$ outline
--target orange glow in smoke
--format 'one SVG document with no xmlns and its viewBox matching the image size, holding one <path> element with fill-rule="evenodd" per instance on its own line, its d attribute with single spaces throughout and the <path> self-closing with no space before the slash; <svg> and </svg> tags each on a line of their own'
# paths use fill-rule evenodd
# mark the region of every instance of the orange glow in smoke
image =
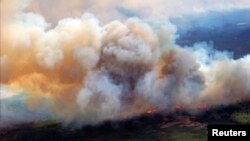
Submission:
<svg viewBox="0 0 250 141">
<path fill-rule="evenodd" d="M 207 104 L 201 103 L 196 105 L 196 109 L 201 110 L 206 109 L 207 108 Z"/>
<path fill-rule="evenodd" d="M 175 108 L 175 110 L 180 110 L 184 108 L 180 105 L 176 105 Z"/>
<path fill-rule="evenodd" d="M 148 109 L 146 113 L 148 114 L 152 114 L 157 112 L 157 109 L 153 108 L 149 109 Z"/>
</svg>

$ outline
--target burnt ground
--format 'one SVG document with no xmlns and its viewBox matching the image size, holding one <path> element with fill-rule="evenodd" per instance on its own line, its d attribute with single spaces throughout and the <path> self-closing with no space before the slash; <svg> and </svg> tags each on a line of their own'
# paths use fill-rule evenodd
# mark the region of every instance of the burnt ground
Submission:
<svg viewBox="0 0 250 141">
<path fill-rule="evenodd" d="M 20 125 L 14 128 L 2 129 L 0 132 L 0 141 L 190 141 L 199 141 L 206 140 L 207 133 L 206 128 L 208 124 L 250 124 L 250 102 L 246 102 L 228 106 L 220 106 L 205 110 L 196 114 L 191 114 L 185 111 L 179 110 L 173 113 L 159 113 L 143 115 L 135 118 L 122 121 L 108 121 L 99 125 L 91 126 L 86 126 L 81 128 L 75 129 L 63 126 L 59 123 L 49 121 Z"/>
</svg>

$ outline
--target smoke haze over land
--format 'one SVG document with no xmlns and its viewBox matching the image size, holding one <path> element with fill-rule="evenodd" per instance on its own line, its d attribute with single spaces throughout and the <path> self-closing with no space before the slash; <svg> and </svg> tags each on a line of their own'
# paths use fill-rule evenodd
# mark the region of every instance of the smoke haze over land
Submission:
<svg viewBox="0 0 250 141">
<path fill-rule="evenodd" d="M 176 26 L 167 20 L 167 16 L 177 16 L 191 12 L 187 8 L 173 14 L 173 7 L 169 4 L 159 9 L 168 13 L 164 19 L 157 19 L 144 12 L 137 12 L 145 18 L 127 18 L 119 14 L 103 14 L 101 10 L 106 10 L 110 6 L 116 7 L 118 3 L 111 1 L 106 3 L 99 2 L 87 12 L 83 11 L 81 16 L 77 14 L 71 17 L 64 18 L 65 2 L 61 1 L 51 3 L 59 6 L 55 8 L 57 14 L 62 14 L 62 19 L 55 25 L 54 11 L 52 11 L 52 17 L 40 15 L 44 14 L 43 4 L 49 5 L 47 1 L 40 5 L 41 1 L 13 0 L 1 0 L 1 51 L 0 62 L 1 76 L 0 80 L 1 106 L 0 128 L 21 123 L 45 120 L 57 120 L 67 124 L 76 121 L 79 125 L 90 124 L 96 124 L 106 120 L 113 120 L 124 119 L 144 114 L 150 109 L 167 112 L 174 111 L 177 104 L 187 110 L 198 109 L 201 105 L 208 107 L 224 104 L 231 104 L 243 101 L 250 100 L 250 55 L 246 55 L 238 59 L 233 59 L 230 52 L 214 50 L 212 44 L 205 42 L 198 42 L 191 46 L 182 47 L 176 43 L 177 33 Z M 245 0 L 236 1 L 231 0 L 225 9 L 250 7 L 249 1 Z M 205 10 L 220 9 L 224 1 L 222 0 L 218 5 L 208 2 L 209 6 Z M 133 1 L 124 1 L 125 5 L 135 9 Z M 79 6 L 82 1 L 74 1 L 70 4 Z M 87 8 L 91 1 L 84 1 Z M 202 7 L 203 3 L 193 1 Z M 51 23 L 47 23 L 46 19 L 50 19 Z M 154 11 L 153 13 L 161 13 L 161 11 Z M 100 6 L 100 14 L 97 14 Z"/>
</svg>

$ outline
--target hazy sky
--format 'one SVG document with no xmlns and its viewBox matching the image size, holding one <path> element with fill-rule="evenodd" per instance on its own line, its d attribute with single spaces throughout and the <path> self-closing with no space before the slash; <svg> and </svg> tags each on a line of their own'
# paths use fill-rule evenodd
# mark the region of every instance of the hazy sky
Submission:
<svg viewBox="0 0 250 141">
<path fill-rule="evenodd" d="M 55 22 L 65 17 L 76 16 L 81 16 L 83 13 L 88 12 L 94 13 L 98 18 L 106 22 L 111 20 L 118 19 L 123 19 L 127 17 L 136 16 L 147 18 L 152 18 L 156 17 L 165 18 L 171 16 L 179 16 L 187 14 L 202 13 L 212 11 L 232 10 L 236 9 L 249 8 L 250 6 L 250 0 L 173 0 L 112 0 L 71 0 L 70 2 L 67 0 L 33 0 L 27 10 L 42 14 L 49 22 Z"/>
</svg>

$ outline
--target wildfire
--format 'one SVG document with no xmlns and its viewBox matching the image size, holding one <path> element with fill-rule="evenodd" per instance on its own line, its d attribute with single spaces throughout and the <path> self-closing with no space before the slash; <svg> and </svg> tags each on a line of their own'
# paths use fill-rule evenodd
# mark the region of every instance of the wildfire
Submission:
<svg viewBox="0 0 250 141">
<path fill-rule="evenodd" d="M 157 109 L 153 108 L 149 109 L 148 109 L 146 113 L 148 114 L 152 114 L 157 112 Z"/>
<path fill-rule="evenodd" d="M 180 110 L 184 108 L 180 105 L 175 105 L 175 110 Z"/>
<path fill-rule="evenodd" d="M 189 107 L 189 109 L 200 110 L 208 109 L 206 108 L 208 107 L 207 104 L 201 103 L 194 105 L 191 107 Z M 186 108 L 181 105 L 175 105 L 175 110 L 181 110 Z"/>
<path fill-rule="evenodd" d="M 196 109 L 200 110 L 207 109 L 207 104 L 201 103 L 196 105 Z"/>
</svg>

